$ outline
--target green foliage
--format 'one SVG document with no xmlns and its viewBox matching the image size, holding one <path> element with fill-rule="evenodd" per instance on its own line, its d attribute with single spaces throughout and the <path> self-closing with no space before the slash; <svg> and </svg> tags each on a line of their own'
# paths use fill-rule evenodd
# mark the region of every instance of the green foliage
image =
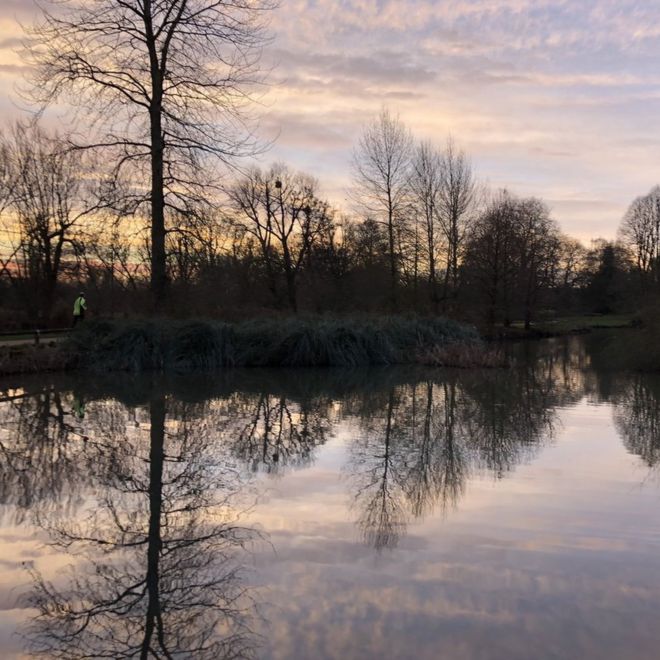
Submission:
<svg viewBox="0 0 660 660">
<path fill-rule="evenodd" d="M 120 323 L 103 321 L 87 323 L 73 334 L 66 349 L 75 358 L 76 366 L 98 371 L 116 370 L 133 371 L 156 370 L 188 371 L 209 370 L 233 366 L 289 367 L 316 366 L 349 367 L 414 363 L 421 352 L 455 342 L 479 342 L 479 337 L 473 328 L 442 318 L 379 317 L 344 319 L 263 319 L 230 324 L 218 322 L 137 321 Z"/>
</svg>

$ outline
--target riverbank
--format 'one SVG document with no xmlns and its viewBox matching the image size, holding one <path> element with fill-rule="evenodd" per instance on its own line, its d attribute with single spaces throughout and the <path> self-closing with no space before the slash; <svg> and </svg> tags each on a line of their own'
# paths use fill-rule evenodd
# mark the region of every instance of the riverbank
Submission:
<svg viewBox="0 0 660 660">
<path fill-rule="evenodd" d="M 210 371 L 231 367 L 345 367 L 380 366 L 399 364 L 419 364 L 454 367 L 503 367 L 504 361 L 497 350 L 483 342 L 475 328 L 443 318 L 409 318 L 392 316 L 345 319 L 271 319 L 247 321 L 233 324 L 208 321 L 177 322 L 160 320 L 114 321 L 87 322 L 59 344 L 5 348 L 0 351 L 0 372 L 5 374 L 42 371 L 83 369 L 96 372 L 119 371 L 172 371 L 179 372 Z"/>
<path fill-rule="evenodd" d="M 600 314 L 570 316 L 536 322 L 527 330 L 522 322 L 515 322 L 508 327 L 502 326 L 498 327 L 492 332 L 488 333 L 488 340 L 514 341 L 540 339 L 590 333 L 595 330 L 609 330 L 630 328 L 635 327 L 636 320 L 632 315 L 614 314 L 601 315 Z"/>
</svg>

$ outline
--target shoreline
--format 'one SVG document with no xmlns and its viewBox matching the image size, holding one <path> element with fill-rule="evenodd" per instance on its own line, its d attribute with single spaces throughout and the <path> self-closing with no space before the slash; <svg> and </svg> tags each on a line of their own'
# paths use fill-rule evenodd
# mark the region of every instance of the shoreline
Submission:
<svg viewBox="0 0 660 660">
<path fill-rule="evenodd" d="M 474 327 L 440 317 L 424 318 L 391 316 L 387 317 L 265 319 L 230 323 L 200 320 L 174 321 L 160 319 L 126 321 L 92 320 L 65 338 L 33 344 L 0 345 L 0 376 L 56 372 L 169 372 L 211 372 L 238 367 L 358 367 L 408 365 L 454 368 L 503 368 L 508 366 L 501 344 L 535 341 L 557 337 L 588 334 L 600 330 L 621 330 L 635 327 L 629 318 L 614 318 L 578 317 L 534 326 L 529 330 L 514 326 L 481 336 Z"/>
<path fill-rule="evenodd" d="M 30 345 L 0 347 L 0 375 L 62 371 L 107 372 L 210 372 L 237 367 L 334 367 L 351 368 L 377 366 L 410 365 L 465 368 L 495 368 L 507 366 L 502 353 L 480 337 L 475 328 L 442 317 L 424 318 L 392 317 L 280 319 L 263 319 L 230 324 L 200 320 L 181 322 L 164 320 L 108 321 L 101 320 L 87 323 L 62 341 Z"/>
</svg>

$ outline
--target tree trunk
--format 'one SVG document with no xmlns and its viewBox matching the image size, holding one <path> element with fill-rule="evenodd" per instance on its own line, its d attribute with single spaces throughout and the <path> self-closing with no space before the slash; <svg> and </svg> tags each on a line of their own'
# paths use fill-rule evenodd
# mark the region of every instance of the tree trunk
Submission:
<svg viewBox="0 0 660 660">
<path fill-rule="evenodd" d="M 162 542 L 161 537 L 161 517 L 164 461 L 165 453 L 164 447 L 165 403 L 163 396 L 155 395 L 150 404 L 150 421 L 151 425 L 150 436 L 149 481 L 149 523 L 147 553 L 147 567 L 146 584 L 148 599 L 144 637 L 141 650 L 141 659 L 146 660 L 149 656 L 154 630 L 158 625 L 158 636 L 163 647 L 161 620 L 159 582 L 159 565 Z"/>
<path fill-rule="evenodd" d="M 160 107 L 155 107 L 151 113 L 151 168 L 152 172 L 151 199 L 151 288 L 154 308 L 159 309 L 164 301 L 166 286 L 165 215 L 164 183 L 163 144 Z"/>
<path fill-rule="evenodd" d="M 297 297 L 294 267 L 287 243 L 283 240 L 283 254 L 288 301 L 290 309 L 294 314 L 297 314 Z"/>
<path fill-rule="evenodd" d="M 389 247 L 390 269 L 390 296 L 392 311 L 397 311 L 397 280 L 396 259 L 395 240 L 393 214 L 391 210 L 388 211 L 388 231 Z"/>
<path fill-rule="evenodd" d="M 297 293 L 295 279 L 293 273 L 287 272 L 286 276 L 287 286 L 287 291 L 289 306 L 291 310 L 296 315 L 298 311 L 297 302 Z"/>
</svg>

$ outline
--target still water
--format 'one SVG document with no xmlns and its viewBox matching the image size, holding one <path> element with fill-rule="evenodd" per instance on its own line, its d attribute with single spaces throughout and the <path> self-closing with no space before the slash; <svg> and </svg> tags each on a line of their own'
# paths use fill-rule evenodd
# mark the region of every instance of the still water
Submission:
<svg viewBox="0 0 660 660">
<path fill-rule="evenodd" d="M 591 344 L 573 337 L 523 346 L 513 369 L 484 372 L 408 368 L 350 371 L 236 371 L 216 376 L 134 377 L 124 375 L 23 378 L 2 384 L 0 396 L 0 658 L 201 658 L 258 658 L 573 659 L 658 659 L 660 648 L 660 377 L 601 370 Z"/>
</svg>

